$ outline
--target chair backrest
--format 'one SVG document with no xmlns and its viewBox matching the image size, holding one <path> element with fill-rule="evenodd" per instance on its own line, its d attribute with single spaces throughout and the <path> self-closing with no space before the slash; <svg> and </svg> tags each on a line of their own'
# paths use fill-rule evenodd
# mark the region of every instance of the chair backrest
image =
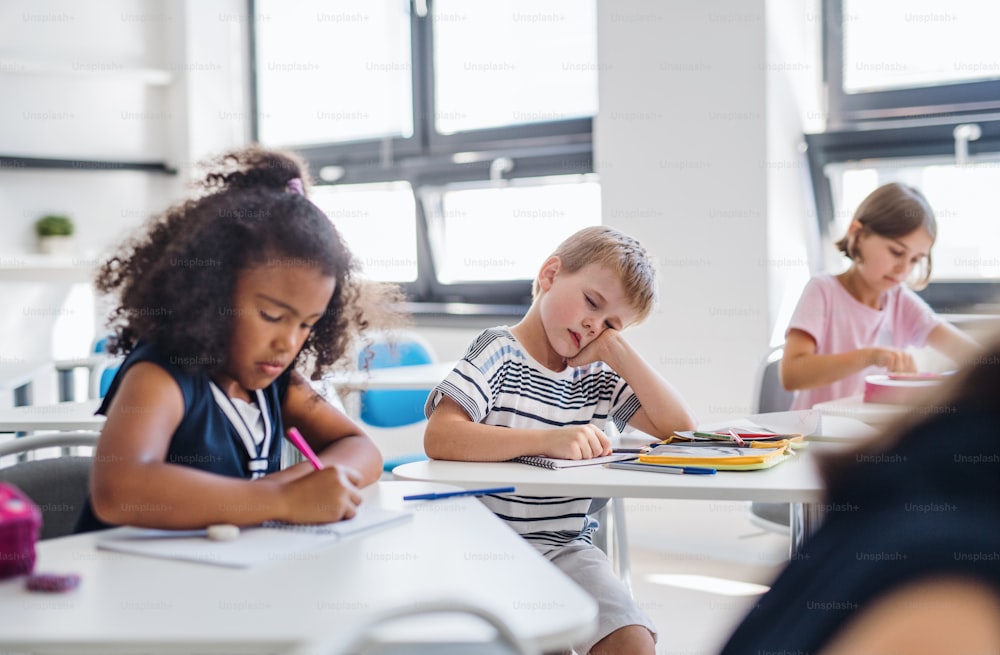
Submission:
<svg viewBox="0 0 1000 655">
<path fill-rule="evenodd" d="M 89 492 L 89 482 L 92 457 L 85 456 L 64 455 L 45 459 L 28 459 L 0 469 L 0 481 L 15 485 L 41 508 L 43 521 L 40 539 L 46 539 L 64 536 L 72 533 L 80 512 Z M 44 448 L 86 446 L 96 446 L 99 434 L 95 432 L 62 432 L 27 436 L 0 443 L 0 456 L 29 453 Z"/>
<path fill-rule="evenodd" d="M 794 397 L 794 392 L 785 390 L 781 383 L 779 370 L 784 348 L 780 346 L 769 351 L 759 366 L 753 400 L 752 414 L 786 411 L 791 408 Z"/>
<path fill-rule="evenodd" d="M 430 389 L 424 390 L 376 390 L 363 392 L 360 396 L 360 417 L 363 422 L 376 427 L 396 427 L 413 424 L 424 420 L 423 408 Z M 359 355 L 359 368 L 383 368 L 397 366 L 406 366 L 435 363 L 436 359 L 433 349 L 421 336 L 409 331 L 393 333 L 366 346 Z"/>
<path fill-rule="evenodd" d="M 110 353 L 109 347 L 111 338 L 110 335 L 105 335 L 95 340 L 92 349 L 94 354 L 106 354 Z"/>
<path fill-rule="evenodd" d="M 493 611 L 463 599 L 459 600 L 429 600 L 418 603 L 409 603 L 381 611 L 370 619 L 363 621 L 347 635 L 335 635 L 323 643 L 312 643 L 292 651 L 290 655 L 420 655 L 539 655 L 538 649 L 526 643 Z M 427 617 L 436 614 L 463 614 L 476 619 L 493 629 L 494 637 L 487 641 L 468 641 L 443 635 L 441 640 L 419 641 L 385 639 L 384 631 L 394 623 Z"/>
<path fill-rule="evenodd" d="M 123 361 L 122 357 L 113 357 L 109 356 L 106 360 L 94 365 L 91 373 L 89 395 L 90 398 L 103 398 L 106 394 Z"/>
</svg>

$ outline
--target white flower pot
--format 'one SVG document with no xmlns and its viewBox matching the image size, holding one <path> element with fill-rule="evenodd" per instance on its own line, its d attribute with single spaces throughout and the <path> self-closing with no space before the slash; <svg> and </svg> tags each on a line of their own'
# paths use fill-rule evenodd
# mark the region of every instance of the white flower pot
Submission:
<svg viewBox="0 0 1000 655">
<path fill-rule="evenodd" d="M 75 250 L 75 240 L 73 236 L 59 235 L 39 237 L 38 242 L 39 252 L 43 254 L 68 256 L 73 254 Z"/>
</svg>

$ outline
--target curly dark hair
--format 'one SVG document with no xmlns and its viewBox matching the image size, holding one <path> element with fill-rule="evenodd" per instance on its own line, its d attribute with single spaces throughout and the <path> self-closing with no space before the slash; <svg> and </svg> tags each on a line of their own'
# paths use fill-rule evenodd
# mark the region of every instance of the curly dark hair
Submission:
<svg viewBox="0 0 1000 655">
<path fill-rule="evenodd" d="M 108 321 L 113 330 L 111 352 L 128 353 L 141 341 L 156 343 L 161 352 L 190 372 L 214 373 L 222 366 L 233 321 L 232 301 L 239 271 L 281 260 L 315 266 L 337 281 L 333 296 L 296 358 L 296 363 L 307 357 L 313 365 L 312 377 L 317 377 L 347 355 L 354 340 L 368 328 L 391 327 L 406 321 L 395 308 L 402 295 L 397 287 L 358 280 L 359 265 L 326 215 L 303 195 L 290 191 L 289 182 L 297 178 L 308 188 L 307 168 L 295 154 L 252 146 L 206 161 L 207 174 L 196 183 L 194 196 L 173 206 L 151 219 L 144 229 L 126 241 L 97 269 L 96 286 L 100 292 L 116 295 L 119 301 Z"/>
</svg>

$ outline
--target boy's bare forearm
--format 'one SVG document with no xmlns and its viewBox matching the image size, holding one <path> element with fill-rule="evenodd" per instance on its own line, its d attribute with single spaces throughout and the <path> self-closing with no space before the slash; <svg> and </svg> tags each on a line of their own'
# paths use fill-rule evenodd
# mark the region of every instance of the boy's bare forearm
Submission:
<svg viewBox="0 0 1000 655">
<path fill-rule="evenodd" d="M 425 432 L 424 445 L 426 454 L 433 459 L 460 461 L 505 461 L 518 456 L 544 454 L 544 430 L 518 429 L 490 426 L 470 421 L 452 420 L 438 420 L 432 415 Z"/>
<path fill-rule="evenodd" d="M 609 349 L 606 361 L 629 385 L 638 398 L 642 408 L 634 421 L 634 427 L 661 438 L 669 436 L 673 431 L 695 429 L 697 421 L 695 415 L 679 392 L 651 366 L 625 339 L 618 337 Z"/>
</svg>

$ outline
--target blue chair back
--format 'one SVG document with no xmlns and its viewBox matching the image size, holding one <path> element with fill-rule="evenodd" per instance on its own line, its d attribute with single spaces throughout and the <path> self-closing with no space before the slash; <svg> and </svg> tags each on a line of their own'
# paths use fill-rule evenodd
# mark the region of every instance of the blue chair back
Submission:
<svg viewBox="0 0 1000 655">
<path fill-rule="evenodd" d="M 112 382 L 120 367 L 121 364 L 105 368 L 101 373 L 99 384 L 99 397 L 104 398 Z"/>
<path fill-rule="evenodd" d="M 376 427 L 396 427 L 413 424 L 424 420 L 423 408 L 430 389 L 424 390 L 380 390 L 366 391 L 361 394 L 361 406 L 360 417 L 363 422 Z M 434 357 L 428 347 L 418 341 L 402 340 L 390 343 L 378 342 L 366 346 L 359 358 L 359 367 L 380 368 L 429 364 L 434 362 Z"/>
</svg>

